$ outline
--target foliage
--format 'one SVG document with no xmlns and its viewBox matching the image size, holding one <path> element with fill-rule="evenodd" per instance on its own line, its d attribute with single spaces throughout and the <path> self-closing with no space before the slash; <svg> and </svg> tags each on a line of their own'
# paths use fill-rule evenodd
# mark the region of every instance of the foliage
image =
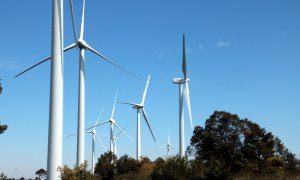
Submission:
<svg viewBox="0 0 300 180">
<path fill-rule="evenodd" d="M 0 94 L 1 94 L 3 89 L 2 86 L 1 81 L 1 77 L 0 80 Z"/>
<path fill-rule="evenodd" d="M 6 180 L 7 178 L 7 176 L 3 173 L 1 173 L 0 176 L 0 180 Z"/>
<path fill-rule="evenodd" d="M 154 165 L 155 164 L 151 177 L 153 179 L 187 179 L 188 177 L 188 172 L 189 168 L 188 161 L 186 157 L 182 158 L 179 156 L 173 156 L 175 157 L 170 157 L 165 160 L 161 159 L 163 158 L 159 158 L 155 161 Z"/>
<path fill-rule="evenodd" d="M 115 169 L 117 157 L 111 152 L 106 152 L 106 153 L 101 155 L 99 159 L 98 157 L 98 161 L 96 164 L 95 168 L 95 172 L 94 172 L 98 177 L 104 179 L 102 180 L 110 179 L 114 179 L 116 174 L 116 170 Z"/>
<path fill-rule="evenodd" d="M 0 123 L 0 134 L 4 133 L 4 131 L 6 131 L 8 127 L 7 125 L 1 125 Z"/>
<path fill-rule="evenodd" d="M 297 166 L 297 162 L 294 155 L 282 144 L 278 137 L 274 137 L 272 133 L 268 132 L 257 124 L 246 119 L 241 119 L 236 115 L 221 111 L 215 111 L 205 123 L 205 128 L 199 126 L 195 127 L 191 141 L 191 145 L 188 149 L 189 154 L 195 157 L 197 164 L 202 165 L 203 178 L 212 179 L 232 179 L 237 173 L 246 172 L 262 174 L 263 173 L 282 174 L 286 171 L 295 170 Z"/>
<path fill-rule="evenodd" d="M 154 168 L 154 164 L 149 158 L 145 157 L 143 157 L 140 163 L 139 173 L 137 174 L 136 179 L 144 179 L 142 180 L 150 179 L 151 174 Z"/>
<path fill-rule="evenodd" d="M 120 157 L 117 161 L 116 166 L 117 176 L 121 179 L 132 179 L 139 173 L 140 163 L 136 160 L 129 156 L 125 154 L 124 156 Z"/>
<path fill-rule="evenodd" d="M 88 166 L 88 164 L 86 160 L 85 162 L 78 167 L 74 167 L 74 169 L 71 169 L 66 165 L 62 168 L 57 169 L 60 171 L 61 175 L 61 179 L 64 180 L 94 180 L 95 178 L 90 171 L 87 170 Z"/>
<path fill-rule="evenodd" d="M 41 179 L 41 177 L 46 177 L 47 173 L 47 171 L 41 168 L 40 170 L 39 168 L 38 172 L 37 170 L 35 174 L 38 176 L 38 179 Z"/>
</svg>

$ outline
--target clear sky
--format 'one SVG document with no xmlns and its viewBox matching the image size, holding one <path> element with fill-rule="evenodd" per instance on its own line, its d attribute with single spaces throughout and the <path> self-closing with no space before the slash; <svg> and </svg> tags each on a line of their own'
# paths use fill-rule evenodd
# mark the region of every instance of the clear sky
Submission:
<svg viewBox="0 0 300 180">
<path fill-rule="evenodd" d="M 142 118 L 142 155 L 148 155 L 152 159 L 166 155 L 166 149 L 161 149 L 151 154 L 151 152 L 167 142 L 168 132 L 171 131 L 171 142 L 177 149 L 171 153 L 176 154 L 178 149 L 178 86 L 171 83 L 172 77 L 182 77 L 181 65 L 182 53 L 182 33 L 186 33 L 188 75 L 190 79 L 190 95 L 194 124 L 203 126 L 206 119 L 216 110 L 222 110 L 237 114 L 242 118 L 249 118 L 280 138 L 290 150 L 299 156 L 300 138 L 300 70 L 300 0 L 230 0 L 226 1 L 214 0 L 195 1 L 197 0 L 107 1 L 86 0 L 86 19 L 84 39 L 99 52 L 138 75 L 142 80 L 135 79 L 89 52 L 86 53 L 86 127 L 91 126 L 95 121 L 102 106 L 105 106 L 100 121 L 107 120 L 110 115 L 116 89 L 119 88 L 118 100 L 140 102 L 148 74 L 151 75 L 145 106 L 157 143 L 153 139 Z M 26 0 L 28 1 L 2 1 L 0 8 L 1 37 L 0 50 L 0 76 L 2 80 L 3 92 L 0 96 L 0 122 L 9 126 L 5 133 L 0 135 L 0 171 L 11 177 L 34 177 L 37 170 L 41 168 L 46 169 L 49 111 L 50 62 L 43 64 L 18 78 L 12 78 L 18 73 L 51 53 L 51 13 L 52 1 Z M 73 49 L 64 55 L 64 115 L 63 164 L 73 167 L 76 161 L 76 137 L 65 137 L 76 132 L 77 122 L 78 70 L 78 49 Z M 131 122 L 126 131 L 131 137 L 136 138 L 136 111 L 125 105 L 117 104 L 115 112 L 115 120 L 121 127 Z M 68 1 L 64 1 L 64 31 L 65 46 L 74 42 Z M 126 136 L 120 136 L 117 143 L 119 155 L 128 154 L 135 158 L 135 143 L 130 141 Z M 74 0 L 76 27 L 79 35 L 82 0 Z M 85 140 L 85 159 L 91 162 L 91 136 L 87 134 Z M 185 116 L 186 146 L 193 132 Z M 108 134 L 109 130 L 108 124 L 97 128 L 98 133 Z M 105 151 L 96 143 L 96 157 Z M 109 148 L 108 138 L 101 137 L 105 146 Z"/>
</svg>

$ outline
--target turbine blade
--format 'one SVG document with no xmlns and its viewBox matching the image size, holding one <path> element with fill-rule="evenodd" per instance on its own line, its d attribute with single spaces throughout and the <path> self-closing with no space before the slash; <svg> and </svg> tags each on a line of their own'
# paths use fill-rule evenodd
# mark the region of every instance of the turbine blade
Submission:
<svg viewBox="0 0 300 180">
<path fill-rule="evenodd" d="M 121 129 L 119 125 L 115 123 L 113 123 L 116 127 L 120 129 L 121 131 L 122 132 L 131 140 L 134 142 L 133 138 L 132 138 L 122 129 Z M 116 137 L 117 137 L 117 136 L 116 135 Z"/>
<path fill-rule="evenodd" d="M 191 110 L 190 100 L 189 93 L 189 88 L 187 80 L 185 84 L 185 88 L 184 90 L 186 102 L 189 116 L 190 124 L 191 128 L 193 129 L 192 115 Z"/>
<path fill-rule="evenodd" d="M 147 81 L 144 91 L 142 99 L 141 104 L 144 105 L 144 103 L 147 91 L 150 78 L 150 76 L 149 74 Z"/>
<path fill-rule="evenodd" d="M 69 0 L 70 7 L 72 20 L 73 29 L 74 37 L 74 42 L 77 42 L 76 31 L 74 17 L 74 12 L 72 0 Z"/>
<path fill-rule="evenodd" d="M 164 144 L 166 145 L 163 145 L 159 148 L 163 148 L 167 146 L 169 144 Z"/>
<path fill-rule="evenodd" d="M 96 128 L 96 124 L 97 125 L 103 110 L 103 105 L 102 107 L 99 114 L 97 119 L 94 125 L 94 129 L 93 127 L 94 130 Z"/>
<path fill-rule="evenodd" d="M 14 78 L 16 78 L 30 70 L 39 65 L 49 60 L 50 58 L 51 60 L 51 56 L 48 57 L 41 61 L 28 68 L 15 76 Z"/>
<path fill-rule="evenodd" d="M 95 134 L 95 136 L 98 141 L 101 145 L 104 150 L 107 151 L 107 149 L 103 144 L 97 134 Z"/>
<path fill-rule="evenodd" d="M 97 133 L 104 137 L 111 138 L 111 136 L 101 133 Z"/>
<path fill-rule="evenodd" d="M 117 88 L 115 98 L 112 111 L 111 118 L 109 119 L 113 119 L 113 117 L 115 109 L 116 100 L 117 98 L 118 90 Z"/>
<path fill-rule="evenodd" d="M 128 74 L 137 79 L 141 79 L 140 78 L 126 69 L 115 63 L 104 56 L 98 52 L 90 46 L 88 44 L 84 44 L 85 48 L 89 50 L 102 58 L 112 64 Z"/>
<path fill-rule="evenodd" d="M 184 75 L 184 79 L 187 79 L 187 75 L 186 62 L 185 47 L 185 36 L 183 33 L 183 57 L 182 66 L 182 70 Z"/>
<path fill-rule="evenodd" d="M 127 126 L 124 126 L 122 130 L 124 130 L 122 131 L 121 131 L 115 136 L 117 137 L 121 135 L 125 129 L 130 125 L 128 124 L 132 124 L 130 122 L 125 125 Z"/>
<path fill-rule="evenodd" d="M 152 154 L 162 148 L 160 147 L 157 148 L 153 150 L 153 151 L 148 154 L 148 156 Z"/>
<path fill-rule="evenodd" d="M 148 120 L 146 113 L 144 108 L 142 108 L 143 115 L 148 127 L 155 142 L 156 142 L 156 140 L 152 131 L 149 123 Z"/>
<path fill-rule="evenodd" d="M 137 104 L 126 102 L 122 102 L 118 101 L 117 103 L 123 104 L 132 105 L 132 106 Z"/>
<path fill-rule="evenodd" d="M 13 78 L 16 78 L 30 70 L 43 63 L 49 60 L 50 58 L 51 60 L 51 56 L 50 56 L 46 58 L 30 67 L 18 74 Z M 63 51 L 65 52 L 77 46 L 76 45 L 74 42 L 73 44 L 72 44 L 64 49 Z"/>
<path fill-rule="evenodd" d="M 169 145 L 172 149 L 176 150 L 173 146 L 169 144 Z"/>
<path fill-rule="evenodd" d="M 83 0 L 82 16 L 81 24 L 80 35 L 80 39 L 83 39 L 84 29 L 84 25 L 85 11 L 85 0 Z"/>
<path fill-rule="evenodd" d="M 108 120 L 103 122 L 102 122 L 95 125 L 84 130 L 86 131 L 98 126 L 99 126 L 106 123 L 111 122 Z"/>
<path fill-rule="evenodd" d="M 70 135 L 69 135 L 66 137 L 70 137 L 78 135 L 76 134 L 72 134 Z"/>
</svg>

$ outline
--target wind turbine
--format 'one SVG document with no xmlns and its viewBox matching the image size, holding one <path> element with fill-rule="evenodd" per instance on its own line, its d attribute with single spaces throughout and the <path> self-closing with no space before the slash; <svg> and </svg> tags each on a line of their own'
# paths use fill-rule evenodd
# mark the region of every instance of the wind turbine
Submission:
<svg viewBox="0 0 300 180">
<path fill-rule="evenodd" d="M 179 153 L 180 157 L 184 157 L 185 153 L 184 131 L 184 120 L 183 101 L 183 93 L 185 96 L 185 98 L 188 112 L 190 123 L 191 128 L 193 129 L 192 117 L 191 110 L 190 100 L 189 93 L 189 89 L 188 82 L 191 80 L 187 78 L 186 58 L 185 51 L 185 36 L 183 33 L 183 50 L 182 69 L 184 77 L 185 78 L 173 78 L 173 83 L 179 85 Z"/>
<path fill-rule="evenodd" d="M 169 153 L 171 148 L 175 150 L 176 150 L 170 143 L 170 130 L 169 132 L 167 144 L 165 144 L 161 146 L 155 150 L 150 153 L 149 155 L 152 154 L 158 150 L 163 148 L 166 147 L 167 147 L 167 154 L 166 158 L 170 157 L 169 156 Z"/>
<path fill-rule="evenodd" d="M 112 147 L 113 151 L 112 151 L 116 156 L 118 155 L 117 150 L 117 142 L 118 138 L 121 134 L 125 132 L 125 130 L 130 123 L 128 123 L 117 135 L 112 137 L 107 135 L 103 134 L 100 135 L 107 137 L 111 139 L 112 138 L 113 140 L 113 149 Z M 128 136 L 130 140 L 135 141 L 129 136 Z"/>
<path fill-rule="evenodd" d="M 79 82 L 78 105 L 78 124 L 77 135 L 78 133 L 77 142 L 77 160 L 76 162 L 77 166 L 78 166 L 84 162 L 84 139 L 85 117 L 85 79 L 84 75 L 85 69 L 84 70 L 85 58 L 85 50 L 88 50 L 117 67 L 122 70 L 131 75 L 137 78 L 136 76 L 124 68 L 110 60 L 101 54 L 89 45 L 87 43 L 83 38 L 84 32 L 85 9 L 85 0 L 83 0 L 82 14 L 81 23 L 80 34 L 79 39 L 77 39 L 75 26 L 74 15 L 72 0 L 69 0 L 70 4 L 71 14 L 72 18 L 73 30 L 75 43 L 74 43 L 63 49 L 64 53 L 65 52 L 76 47 L 79 48 Z M 39 65 L 51 59 L 51 55 L 43 60 L 37 63 L 23 71 L 14 77 L 17 77 L 21 75 Z"/>
<path fill-rule="evenodd" d="M 169 153 L 171 148 L 175 150 L 176 150 L 170 143 L 170 132 L 169 130 L 168 140 L 167 144 L 164 145 L 159 148 L 162 148 L 167 147 L 167 159 L 169 157 Z"/>
<path fill-rule="evenodd" d="M 101 141 L 97 134 L 96 127 L 95 125 L 97 124 L 99 120 L 102 113 L 102 108 L 97 119 L 93 128 L 91 129 L 93 130 L 87 131 L 87 130 L 84 132 L 92 134 L 92 168 L 91 166 L 92 173 L 94 173 L 95 161 L 95 139 L 97 139 L 100 144 L 105 151 L 107 150 L 106 148 Z M 68 136 L 66 137 L 69 137 L 74 136 L 78 134 L 73 134 Z"/>
<path fill-rule="evenodd" d="M 92 134 L 92 168 L 91 166 L 92 173 L 94 173 L 95 161 L 95 139 L 99 140 L 98 141 L 105 151 L 106 151 L 106 148 L 101 141 L 97 134 L 96 127 L 95 125 L 99 123 L 98 122 L 102 113 L 103 108 L 102 108 L 96 121 L 94 126 L 92 130 L 88 131 L 87 130 L 84 132 Z M 72 134 L 74 135 L 70 135 L 67 137 L 73 136 L 78 134 Z"/>
<path fill-rule="evenodd" d="M 118 90 L 117 89 L 114 102 L 112 110 L 111 117 L 107 120 L 103 122 L 95 124 L 95 125 L 87 129 L 88 130 L 100 125 L 108 123 L 110 123 L 110 151 L 114 153 L 115 141 L 116 140 L 114 135 L 113 132 L 114 126 L 115 126 L 119 129 L 128 137 L 131 139 L 132 139 L 126 132 L 122 130 L 118 124 L 117 124 L 115 119 L 113 118 L 115 110 L 115 106 L 117 97 Z"/>
<path fill-rule="evenodd" d="M 155 142 L 156 142 L 156 140 L 151 129 L 146 113 L 145 109 L 144 108 L 144 104 L 146 95 L 149 82 L 150 78 L 150 75 L 149 75 L 147 80 L 146 87 L 145 87 L 141 103 L 133 103 L 121 102 L 119 103 L 131 105 L 133 108 L 137 110 L 137 138 L 136 155 L 136 159 L 139 160 L 141 159 L 141 145 L 140 122 L 140 110 L 142 110 L 143 116 L 146 123 L 148 127 Z"/>
</svg>

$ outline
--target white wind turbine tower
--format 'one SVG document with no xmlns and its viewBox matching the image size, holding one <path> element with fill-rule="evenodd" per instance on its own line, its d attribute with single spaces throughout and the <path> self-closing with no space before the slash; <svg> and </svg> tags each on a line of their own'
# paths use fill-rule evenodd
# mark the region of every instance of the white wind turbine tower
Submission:
<svg viewBox="0 0 300 180">
<path fill-rule="evenodd" d="M 191 80 L 187 78 L 186 58 L 185 51 L 185 36 L 183 33 L 183 52 L 182 69 L 184 76 L 184 78 L 173 78 L 173 83 L 179 85 L 179 153 L 180 157 L 184 157 L 185 153 L 184 131 L 184 120 L 183 101 L 183 93 L 185 96 L 185 98 L 188 112 L 190 123 L 191 128 L 193 129 L 192 117 L 191 110 L 189 93 L 189 89 L 188 82 Z"/>
<path fill-rule="evenodd" d="M 135 77 L 137 77 L 136 76 L 117 64 L 107 58 L 101 54 L 89 45 L 86 42 L 83 38 L 84 33 L 85 7 L 85 0 L 83 0 L 82 15 L 81 23 L 80 36 L 78 40 L 77 41 L 76 34 L 74 16 L 73 9 L 72 0 L 68 0 L 70 1 L 70 7 L 71 11 L 73 28 L 74 38 L 76 43 L 74 43 L 63 49 L 64 53 L 65 52 L 76 47 L 80 48 L 79 49 L 79 59 L 80 63 L 79 68 L 79 82 L 78 105 L 78 126 L 77 135 L 78 133 L 77 140 L 77 158 L 76 165 L 78 166 L 84 162 L 84 139 L 85 117 L 85 79 L 84 74 L 85 68 L 84 70 L 85 58 L 85 50 L 88 50 L 112 64 L 117 67 L 129 74 Z M 15 76 L 16 77 L 17 77 L 37 66 L 51 59 L 51 55 L 43 60 L 37 63 Z"/>
<path fill-rule="evenodd" d="M 51 53 L 52 57 L 51 65 L 50 96 L 49 119 L 48 142 L 47 165 L 47 179 L 52 180 L 59 178 L 61 174 L 57 171 L 57 167 L 62 166 L 62 153 L 63 115 L 63 0 L 52 0 L 52 38 Z"/>
<path fill-rule="evenodd" d="M 146 95 L 149 82 L 150 78 L 150 74 L 148 77 L 148 79 L 144 91 L 141 103 L 139 104 L 135 103 L 119 102 L 123 104 L 128 104 L 132 106 L 133 108 L 137 110 L 137 138 L 136 155 L 136 159 L 139 160 L 141 159 L 141 145 L 140 122 L 140 110 L 142 110 L 143 115 L 148 127 L 155 142 L 156 142 L 155 138 L 152 131 L 147 117 L 146 112 L 144 108 L 144 103 Z"/>
<path fill-rule="evenodd" d="M 100 125 L 107 123 L 110 123 L 110 137 L 109 135 L 110 141 L 110 151 L 114 153 L 115 144 L 115 140 L 116 140 L 114 135 L 113 132 L 114 126 L 115 126 L 121 130 L 121 132 L 123 132 L 128 138 L 133 139 L 124 131 L 120 127 L 116 122 L 116 121 L 113 117 L 114 115 L 115 107 L 117 96 L 118 91 L 116 91 L 115 99 L 114 101 L 111 117 L 106 121 L 99 123 L 95 124 L 94 126 L 87 129 L 88 130 Z"/>
</svg>

